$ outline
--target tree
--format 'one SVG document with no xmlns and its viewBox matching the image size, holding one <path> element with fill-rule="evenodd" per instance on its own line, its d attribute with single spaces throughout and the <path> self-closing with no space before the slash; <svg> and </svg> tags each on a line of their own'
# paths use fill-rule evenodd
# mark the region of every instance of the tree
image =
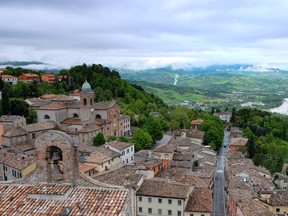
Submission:
<svg viewBox="0 0 288 216">
<path fill-rule="evenodd" d="M 6 115 L 10 114 L 10 109 L 9 105 L 10 105 L 9 101 L 10 101 L 9 99 L 8 90 L 5 84 L 2 91 L 2 100 L 1 107 L 2 115 Z"/>
<path fill-rule="evenodd" d="M 220 147 L 221 149 L 223 139 L 216 129 L 212 127 L 212 128 L 207 131 L 207 133 L 206 131 L 203 139 L 205 145 L 210 145 L 213 149 L 217 151 Z"/>
<path fill-rule="evenodd" d="M 254 156 L 257 152 L 256 144 L 255 143 L 253 138 L 249 138 L 247 145 L 247 150 L 249 158 L 253 158 Z"/>
<path fill-rule="evenodd" d="M 162 139 L 163 135 L 163 131 L 159 120 L 154 117 L 150 116 L 152 117 L 149 117 L 143 127 L 145 129 L 146 129 L 152 138 L 154 142 L 158 140 Z"/>
<path fill-rule="evenodd" d="M 103 134 L 102 133 L 98 133 L 93 139 L 93 145 L 96 146 L 100 146 L 104 144 L 105 144 L 106 141 Z"/>
<path fill-rule="evenodd" d="M 136 152 L 144 148 L 150 149 L 151 147 L 152 149 L 153 140 L 149 133 L 146 131 L 140 128 L 138 128 L 134 133 L 131 140 L 135 145 L 135 150 Z"/>
<path fill-rule="evenodd" d="M 232 115 L 230 121 L 231 123 L 235 123 L 236 121 L 236 109 L 234 106 L 232 110 Z"/>
<path fill-rule="evenodd" d="M 128 138 L 123 136 L 121 136 L 120 138 L 119 136 L 119 141 L 122 142 L 129 142 Z"/>
<path fill-rule="evenodd" d="M 29 106 L 25 100 L 20 98 L 12 98 L 10 101 L 10 114 L 12 115 L 16 115 L 25 116 L 23 117 L 27 118 L 29 114 Z"/>
<path fill-rule="evenodd" d="M 108 143 L 109 142 L 117 140 L 117 137 L 113 135 L 111 137 L 110 135 L 107 139 Z"/>
</svg>

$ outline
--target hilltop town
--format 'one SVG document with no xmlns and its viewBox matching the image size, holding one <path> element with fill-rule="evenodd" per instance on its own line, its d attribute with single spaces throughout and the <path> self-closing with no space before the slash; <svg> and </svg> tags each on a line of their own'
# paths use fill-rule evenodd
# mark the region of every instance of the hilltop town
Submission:
<svg viewBox="0 0 288 216">
<path fill-rule="evenodd" d="M 27 123 L 26 118 L 19 115 L 2 115 L 0 119 L 1 143 L 0 156 L 0 215 L 17 215 L 37 214 L 62 215 L 161 215 L 181 216 L 242 215 L 285 215 L 288 210 L 288 164 L 284 163 L 281 172 L 272 173 L 267 169 L 254 163 L 242 150 L 251 145 L 246 132 L 229 124 L 236 117 L 235 111 L 219 112 L 207 117 L 194 116 L 187 117 L 190 125 L 168 130 L 161 139 L 154 143 L 151 148 L 134 143 L 133 135 L 137 130 L 131 126 L 131 116 L 122 113 L 122 106 L 115 100 L 103 102 L 95 102 L 95 93 L 89 82 L 85 79 L 80 89 L 68 95 L 54 94 L 45 94 L 40 97 L 27 98 L 26 102 L 36 111 L 36 123 Z M 95 137 L 101 133 L 105 139 L 105 143 L 95 145 Z M 219 121 L 224 125 L 213 132 L 208 130 Z M 160 118 L 161 112 L 150 112 L 149 115 Z M 218 129 L 224 134 L 221 140 L 217 139 Z M 2 81 L 7 82 L 6 77 L 2 74 Z"/>
</svg>

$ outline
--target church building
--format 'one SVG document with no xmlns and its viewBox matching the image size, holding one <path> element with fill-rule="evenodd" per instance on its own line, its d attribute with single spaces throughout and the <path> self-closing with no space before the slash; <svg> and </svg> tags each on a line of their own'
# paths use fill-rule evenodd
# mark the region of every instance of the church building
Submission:
<svg viewBox="0 0 288 216">
<path fill-rule="evenodd" d="M 92 144 L 92 140 L 100 131 L 106 138 L 113 135 L 117 137 L 130 135 L 130 120 L 129 116 L 121 115 L 120 110 L 120 105 L 114 100 L 109 103 L 94 103 L 94 92 L 91 88 L 90 84 L 86 81 L 82 84 L 82 89 L 80 93 L 80 101 L 71 96 L 61 95 L 51 99 L 43 105 L 39 106 L 33 105 L 36 109 L 38 122 L 43 122 L 52 120 L 60 124 L 60 129 L 70 135 L 73 139 L 75 144 L 81 146 L 88 146 Z"/>
</svg>

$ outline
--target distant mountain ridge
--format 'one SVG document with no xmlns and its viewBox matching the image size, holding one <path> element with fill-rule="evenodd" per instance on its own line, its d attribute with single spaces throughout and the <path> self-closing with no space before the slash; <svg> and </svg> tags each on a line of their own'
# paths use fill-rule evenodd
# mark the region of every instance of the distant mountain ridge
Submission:
<svg viewBox="0 0 288 216">
<path fill-rule="evenodd" d="M 37 61 L 3 61 L 1 62 L 0 60 L 0 65 L 15 66 L 19 67 L 23 66 L 34 65 L 50 65 L 48 64 L 43 62 Z"/>
<path fill-rule="evenodd" d="M 0 67 L 8 67 L 6 66 L 15 67 L 20 67 L 25 69 L 36 70 L 40 70 L 48 72 L 52 72 L 57 73 L 61 68 L 55 65 L 49 63 L 38 61 L 0 61 Z"/>
<path fill-rule="evenodd" d="M 190 65 L 186 65 L 178 66 L 176 67 L 172 65 L 168 65 L 165 67 L 154 68 L 146 69 L 136 70 L 121 68 L 116 68 L 121 74 L 130 73 L 151 72 L 171 72 L 183 74 L 192 73 L 194 74 L 203 73 L 207 74 L 212 73 L 220 73 L 241 72 L 287 72 L 288 70 L 284 70 L 277 68 L 270 67 L 266 67 L 249 64 L 237 64 L 225 65 L 215 64 L 217 65 L 212 65 L 201 67 L 194 67 Z"/>
</svg>

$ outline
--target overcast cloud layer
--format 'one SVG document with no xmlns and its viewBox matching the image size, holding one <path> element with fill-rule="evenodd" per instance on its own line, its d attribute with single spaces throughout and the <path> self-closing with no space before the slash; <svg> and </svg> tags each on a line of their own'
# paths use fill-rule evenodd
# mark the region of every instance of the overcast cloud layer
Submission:
<svg viewBox="0 0 288 216">
<path fill-rule="evenodd" d="M 216 64 L 248 63 L 273 67 L 288 68 L 287 60 L 288 56 L 288 0 L 282 0 L 127 0 L 12 0 L 0 0 L 0 61 L 7 60 L 31 60 L 42 61 L 65 67 L 85 63 L 99 63 L 110 66 L 137 68 L 154 67 L 169 64 L 180 65 L 189 64 L 194 66 Z"/>
</svg>

